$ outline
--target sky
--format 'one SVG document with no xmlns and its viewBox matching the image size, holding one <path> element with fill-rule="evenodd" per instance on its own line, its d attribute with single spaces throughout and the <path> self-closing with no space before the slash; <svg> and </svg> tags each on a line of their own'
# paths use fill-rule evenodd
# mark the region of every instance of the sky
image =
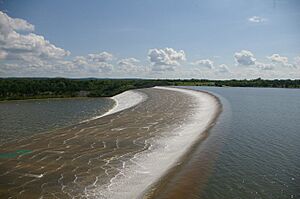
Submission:
<svg viewBox="0 0 300 199">
<path fill-rule="evenodd" d="M 111 78 L 190 78 L 213 79 L 251 79 L 255 78 L 274 79 L 300 79 L 300 0 L 142 0 L 91 0 L 87 1 L 71 0 L 0 0 L 0 77 L 71 77 L 75 78 L 86 77 Z"/>
</svg>

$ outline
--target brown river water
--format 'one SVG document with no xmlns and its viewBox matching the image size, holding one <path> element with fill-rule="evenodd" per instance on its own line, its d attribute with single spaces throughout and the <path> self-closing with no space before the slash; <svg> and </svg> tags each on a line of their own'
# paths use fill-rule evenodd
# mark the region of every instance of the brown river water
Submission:
<svg viewBox="0 0 300 199">
<path fill-rule="evenodd" d="M 160 165 L 160 158 L 163 164 L 168 163 L 167 155 L 173 156 L 177 149 L 168 146 L 167 142 L 159 142 L 177 134 L 181 134 L 176 131 L 194 116 L 196 103 L 194 97 L 177 91 L 156 89 L 151 88 L 138 90 L 147 96 L 147 100 L 131 108 L 97 119 L 59 129 L 48 133 L 38 134 L 24 139 L 20 139 L 0 145 L 1 154 L 18 154 L 13 157 L 0 158 L 0 198 L 129 198 L 141 196 L 144 188 L 149 186 L 160 177 L 156 171 L 160 171 L 160 167 L 170 168 L 171 166 Z M 153 160 L 148 166 L 142 165 L 143 160 Z M 162 149 L 166 150 L 165 154 L 158 153 Z M 152 158 L 157 153 L 157 158 Z M 152 150 L 152 154 L 147 153 Z"/>
</svg>

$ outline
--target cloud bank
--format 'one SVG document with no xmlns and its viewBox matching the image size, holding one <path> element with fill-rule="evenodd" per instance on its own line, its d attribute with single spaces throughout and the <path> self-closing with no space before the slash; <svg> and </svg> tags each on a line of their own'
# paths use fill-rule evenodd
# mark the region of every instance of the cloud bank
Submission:
<svg viewBox="0 0 300 199">
<path fill-rule="evenodd" d="M 51 43 L 42 36 L 32 33 L 34 30 L 34 25 L 33 25 L 22 19 L 15 19 L 10 17 L 6 14 L 0 11 L 0 44 L 1 42 L 0 51 L 0 59 L 14 60 L 18 60 L 34 66 L 39 66 L 43 64 L 43 60 L 52 59 L 59 59 L 63 57 L 68 56 L 70 52 L 58 47 Z"/>
<path fill-rule="evenodd" d="M 189 62 L 186 58 L 186 52 L 183 50 L 177 50 L 170 47 L 162 48 L 153 48 L 148 50 L 148 54 L 144 58 L 140 59 L 132 57 L 124 57 L 120 58 L 110 52 L 101 51 L 79 56 L 71 56 L 69 51 L 57 46 L 40 35 L 34 33 L 35 26 L 23 19 L 12 18 L 5 13 L 0 11 L 0 76 L 4 77 L 13 76 L 53 76 L 76 77 L 108 77 L 175 78 L 249 78 L 258 77 L 277 78 L 287 74 L 288 77 L 300 77 L 298 67 L 300 67 L 300 56 L 296 56 L 293 63 L 290 63 L 288 57 L 277 54 L 272 54 L 266 57 L 266 61 L 258 61 L 252 52 L 248 50 L 243 50 L 233 53 L 233 60 L 237 65 L 217 63 L 218 59 L 199 59 L 193 62 Z M 256 24 L 265 20 L 255 16 L 248 19 Z"/>
<path fill-rule="evenodd" d="M 266 57 L 272 62 L 278 64 L 284 67 L 287 67 L 292 68 L 296 67 L 296 65 L 289 63 L 288 57 L 282 56 L 278 54 L 271 54 L 273 55 Z"/>
</svg>

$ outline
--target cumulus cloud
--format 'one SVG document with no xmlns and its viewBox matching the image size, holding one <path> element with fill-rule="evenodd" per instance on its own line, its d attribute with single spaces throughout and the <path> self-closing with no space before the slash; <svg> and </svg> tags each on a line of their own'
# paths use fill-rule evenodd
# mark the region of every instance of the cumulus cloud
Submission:
<svg viewBox="0 0 300 199">
<path fill-rule="evenodd" d="M 111 53 L 105 52 L 99 52 L 101 53 L 89 54 L 86 56 L 77 56 L 73 59 L 71 63 L 68 63 L 68 67 L 72 68 L 73 69 L 81 70 L 87 72 L 94 72 L 107 73 L 112 71 L 113 69 L 113 65 L 110 63 L 108 62 L 112 60 L 113 56 Z"/>
<path fill-rule="evenodd" d="M 273 62 L 280 63 L 287 63 L 288 62 L 288 58 L 283 56 L 281 56 L 278 54 L 273 54 L 273 55 L 266 57 L 269 59 Z"/>
<path fill-rule="evenodd" d="M 25 20 L 21 19 L 12 18 L 0 10 L 0 60 L 6 61 L 0 67 L 2 74 L 27 74 L 31 76 L 38 75 L 46 75 L 46 76 L 58 74 L 68 75 L 78 73 L 76 74 L 92 75 L 105 74 L 110 73 L 113 69 L 113 65 L 109 62 L 113 59 L 113 55 L 107 52 L 96 53 L 85 56 L 77 56 L 70 60 L 63 59 L 70 54 L 70 52 L 58 47 L 51 43 L 42 36 L 33 33 L 34 29 L 34 26 Z"/>
<path fill-rule="evenodd" d="M 250 22 L 255 23 L 259 23 L 267 21 L 266 20 L 266 19 L 259 16 L 251 16 L 253 17 L 249 17 L 248 20 Z"/>
<path fill-rule="evenodd" d="M 167 66 L 173 66 L 180 65 L 180 62 L 186 60 L 185 52 L 183 50 L 177 51 L 171 48 L 167 48 L 163 49 L 150 49 L 148 52 L 148 58 L 151 63 L 155 66 L 165 66 L 163 67 L 156 67 L 162 69 L 166 69 L 168 70 L 173 67 L 164 67 Z"/>
<path fill-rule="evenodd" d="M 256 62 L 256 67 L 261 70 L 274 70 L 275 68 L 274 69 L 274 64 L 270 64 L 266 63 Z"/>
<path fill-rule="evenodd" d="M 10 30 L 23 31 L 30 31 L 30 32 L 34 31 L 34 25 L 33 25 L 22 19 L 16 18 L 12 18 L 10 17 L 5 13 L 1 11 L 0 12 L 0 24 L 1 24 L 0 28 L 0 32 L 6 35 L 7 35 L 12 31 Z"/>
<path fill-rule="evenodd" d="M 272 55 L 267 57 L 268 59 L 274 63 L 280 64 L 282 66 L 292 68 L 297 67 L 294 65 L 289 63 L 288 57 L 282 56 L 278 54 L 274 54 Z"/>
<path fill-rule="evenodd" d="M 70 54 L 70 52 L 58 47 L 51 43 L 42 36 L 32 33 L 34 30 L 34 26 L 28 22 L 22 19 L 14 18 L 9 17 L 6 13 L 0 11 L 0 39 L 1 47 L 0 45 L 1 58 L 4 59 L 16 61 L 17 60 L 25 62 L 30 65 L 39 65 L 47 59 L 59 59 L 66 56 Z"/>
<path fill-rule="evenodd" d="M 112 60 L 113 59 L 113 55 L 110 53 L 103 51 L 105 52 L 103 52 L 96 54 L 88 54 L 88 58 L 90 61 L 97 62 L 107 62 Z"/>
<path fill-rule="evenodd" d="M 254 65 L 256 60 L 256 59 L 253 54 L 252 52 L 245 50 L 241 50 L 240 52 L 236 52 L 234 55 L 235 60 L 238 65 L 247 66 Z"/>
<path fill-rule="evenodd" d="M 213 61 L 212 61 L 208 59 L 204 59 L 202 60 L 198 60 L 192 63 L 192 65 L 203 67 L 210 68 L 208 69 L 212 69 L 214 68 L 214 64 Z"/>
<path fill-rule="evenodd" d="M 155 73 L 160 73 L 165 70 L 163 68 L 161 72 L 157 67 L 164 67 L 162 66 L 151 66 L 143 65 L 143 63 L 139 60 L 135 58 L 125 58 L 118 60 L 115 68 L 114 73 L 115 74 L 122 77 L 127 76 L 125 77 L 131 76 L 140 77 L 148 75 L 150 75 L 154 72 Z"/>
<path fill-rule="evenodd" d="M 117 62 L 118 68 L 119 71 L 126 72 L 137 72 L 142 68 L 139 65 L 140 61 L 138 59 L 132 58 L 126 58 L 122 59 Z"/>
<path fill-rule="evenodd" d="M 297 56 L 294 58 L 295 64 L 296 67 L 300 67 L 300 56 Z"/>
<path fill-rule="evenodd" d="M 134 58 L 124 58 L 126 59 L 122 59 L 118 61 L 118 65 L 125 68 L 127 67 L 131 67 L 134 66 L 140 62 L 140 61 Z"/>
<path fill-rule="evenodd" d="M 226 64 L 222 64 L 220 65 L 216 68 L 217 72 L 222 73 L 226 73 L 230 72 L 228 66 Z"/>
</svg>

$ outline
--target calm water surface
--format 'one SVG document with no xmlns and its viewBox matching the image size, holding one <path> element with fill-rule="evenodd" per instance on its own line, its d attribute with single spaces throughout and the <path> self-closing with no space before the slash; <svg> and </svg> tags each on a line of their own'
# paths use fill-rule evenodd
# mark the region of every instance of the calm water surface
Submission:
<svg viewBox="0 0 300 199">
<path fill-rule="evenodd" d="M 224 107 L 224 110 L 217 124 L 212 130 L 211 135 L 198 150 L 198 153 L 206 150 L 209 154 L 209 148 L 214 149 L 214 161 L 209 165 L 211 168 L 204 186 L 193 191 L 193 198 L 208 198 L 206 199 L 219 198 L 300 198 L 300 89 L 246 88 L 225 88 L 203 87 L 193 87 L 193 89 L 210 91 L 220 97 Z M 190 168 L 201 163 L 196 151 L 190 162 Z"/>
<path fill-rule="evenodd" d="M 73 99 L 57 99 L 35 100 L 1 102 L 0 105 L 0 143 L 1 143 L 43 132 L 79 123 L 80 122 L 102 114 L 109 110 L 114 105 L 114 101 L 108 98 L 75 98 Z"/>
</svg>

